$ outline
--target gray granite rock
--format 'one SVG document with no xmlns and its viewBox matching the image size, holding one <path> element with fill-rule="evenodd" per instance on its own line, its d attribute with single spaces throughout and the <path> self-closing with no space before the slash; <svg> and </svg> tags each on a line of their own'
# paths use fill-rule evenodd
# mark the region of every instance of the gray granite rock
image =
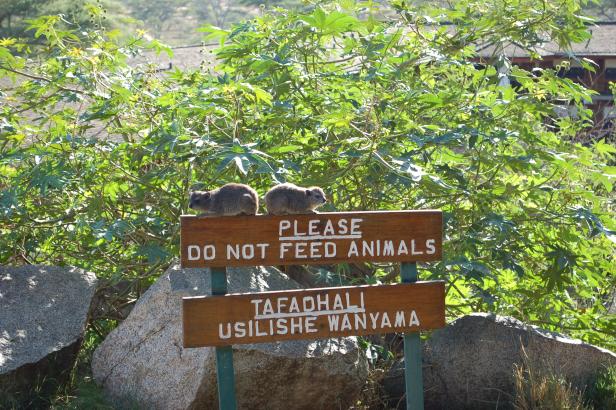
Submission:
<svg viewBox="0 0 616 410">
<path fill-rule="evenodd" d="M 186 349 L 182 348 L 181 297 L 210 294 L 210 275 L 207 269 L 181 269 L 174 265 L 141 297 L 128 318 L 106 338 L 93 355 L 92 368 L 94 377 L 118 407 L 134 406 L 151 409 L 217 409 L 215 354 L 214 348 L 198 348 Z M 234 346 L 234 361 L 238 406 L 242 409 L 330 409 L 348 408 L 358 396 L 367 376 L 367 362 L 354 337 L 327 340 L 287 342 Z M 274 268 L 231 268 L 229 275 L 229 292 L 253 292 L 299 288 L 296 283 Z"/>
<path fill-rule="evenodd" d="M 0 266 L 0 390 L 3 394 L 0 400 L 0 408 L 3 400 L 13 400 L 18 403 L 28 399 L 30 392 L 34 387 L 45 390 L 45 385 L 62 383 L 69 374 L 74 364 L 81 342 L 87 322 L 89 309 L 96 287 L 96 276 L 77 268 L 49 266 L 33 266 L 11 267 Z"/>
<path fill-rule="evenodd" d="M 562 376 L 580 390 L 584 390 L 603 366 L 616 365 L 616 356 L 613 352 L 528 325 L 513 318 L 477 313 L 460 318 L 444 328 L 437 330 L 423 346 L 423 366 L 425 403 L 426 409 L 510 409 L 515 392 L 513 374 L 515 364 L 531 363 L 534 369 L 543 374 L 552 373 Z M 403 362 L 398 362 L 383 380 L 383 386 L 389 397 L 389 402 L 392 407 L 404 408 L 404 400 L 400 400 L 404 393 Z"/>
</svg>

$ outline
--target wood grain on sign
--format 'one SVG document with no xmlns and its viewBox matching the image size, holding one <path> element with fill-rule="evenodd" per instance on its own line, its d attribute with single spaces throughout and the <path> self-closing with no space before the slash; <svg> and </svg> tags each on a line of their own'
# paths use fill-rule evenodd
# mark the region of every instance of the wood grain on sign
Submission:
<svg viewBox="0 0 616 410">
<path fill-rule="evenodd" d="M 444 281 L 434 281 L 376 286 L 359 286 L 268 292 L 249 294 L 232 294 L 220 296 L 183 297 L 183 327 L 184 347 L 221 346 L 235 344 L 258 343 L 284 340 L 313 339 L 357 335 L 415 331 L 438 328 L 445 326 L 445 302 Z"/>
<path fill-rule="evenodd" d="M 387 211 L 331 213 L 279 216 L 266 215 L 223 217 L 181 216 L 181 267 L 278 265 L 301 264 L 323 264 L 361 261 L 404 262 L 441 260 L 442 250 L 442 212 L 434 210 L 421 211 Z"/>
</svg>

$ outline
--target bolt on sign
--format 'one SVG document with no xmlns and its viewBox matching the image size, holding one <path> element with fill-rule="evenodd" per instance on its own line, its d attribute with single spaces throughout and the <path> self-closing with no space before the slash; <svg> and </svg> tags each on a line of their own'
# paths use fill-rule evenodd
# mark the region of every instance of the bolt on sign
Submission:
<svg viewBox="0 0 616 410">
<path fill-rule="evenodd" d="M 376 285 L 268 292 L 249 294 L 233 294 L 209 297 L 183 297 L 183 327 L 185 347 L 222 346 L 235 344 L 260 343 L 285 340 L 312 339 L 397 332 L 414 332 L 445 326 L 444 281 L 434 281 L 409 284 Z"/>
<path fill-rule="evenodd" d="M 442 211 L 427 210 L 423 211 L 386 211 L 331 213 L 279 216 L 265 215 L 224 217 L 181 216 L 181 267 L 213 267 L 306 264 L 324 264 L 365 261 L 384 262 L 440 261 L 442 252 Z"/>
</svg>

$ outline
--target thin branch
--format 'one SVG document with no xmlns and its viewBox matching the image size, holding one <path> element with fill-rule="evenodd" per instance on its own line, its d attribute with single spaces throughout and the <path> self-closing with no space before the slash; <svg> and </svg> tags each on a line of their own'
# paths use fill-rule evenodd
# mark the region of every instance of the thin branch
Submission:
<svg viewBox="0 0 616 410">
<path fill-rule="evenodd" d="M 84 95 L 91 95 L 85 91 L 71 88 L 64 87 L 60 85 L 54 83 L 54 81 L 48 78 L 27 73 L 4 66 L 0 64 L 0 70 L 3 70 L 14 73 L 21 76 L 32 79 L 46 82 L 52 84 L 57 88 L 64 91 L 71 92 Z"/>
</svg>

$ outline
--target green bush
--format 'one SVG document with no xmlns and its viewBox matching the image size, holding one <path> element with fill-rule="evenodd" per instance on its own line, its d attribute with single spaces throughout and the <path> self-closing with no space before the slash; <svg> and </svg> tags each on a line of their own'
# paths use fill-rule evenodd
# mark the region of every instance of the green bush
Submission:
<svg viewBox="0 0 616 410">
<path fill-rule="evenodd" d="M 599 410 L 607 410 L 616 408 L 616 366 L 610 366 L 612 367 L 607 367 L 600 371 L 595 380 L 586 393 L 587 402 L 592 403 L 594 409 Z"/>
<path fill-rule="evenodd" d="M 0 126 L 0 264 L 40 263 L 81 266 L 112 282 L 129 280 L 146 287 L 179 252 L 178 216 L 187 211 L 186 197 L 191 187 L 211 188 L 233 180 L 251 184 L 262 194 L 274 183 L 284 181 L 322 185 L 333 200 L 328 210 L 443 209 L 445 217 L 444 261 L 423 268 L 422 279 L 446 279 L 449 316 L 475 311 L 494 311 L 614 349 L 616 321 L 604 308 L 616 281 L 613 256 L 614 220 L 610 216 L 609 199 L 613 193 L 614 167 L 606 165 L 616 150 L 606 142 L 583 147 L 570 139 L 590 123 L 590 113 L 583 105 L 591 92 L 548 69 L 528 73 L 508 61 L 501 50 L 511 42 L 529 51 L 547 36 L 562 45 L 589 38 L 587 28 L 574 1 L 545 2 L 540 6 L 529 0 L 509 2 L 463 0 L 446 9 L 419 9 L 397 0 L 384 18 L 375 5 L 342 1 L 314 6 L 309 12 L 274 11 L 224 30 L 205 26 L 206 39 L 220 39 L 216 65 L 204 64 L 203 69 L 160 73 L 153 66 L 128 64 L 130 57 L 146 50 L 170 52 L 162 43 L 137 37 L 124 41 L 115 33 L 60 29 L 57 17 L 39 18 L 31 27 L 45 45 L 34 48 L 12 39 L 0 39 L 0 75 L 2 79 Z M 520 87 L 507 87 L 493 65 L 475 66 L 477 43 L 494 47 L 492 63 L 508 70 Z M 391 266 L 377 265 L 360 280 L 372 283 L 390 278 Z M 577 105 L 580 119 L 557 118 L 553 108 L 562 102 Z"/>
</svg>

